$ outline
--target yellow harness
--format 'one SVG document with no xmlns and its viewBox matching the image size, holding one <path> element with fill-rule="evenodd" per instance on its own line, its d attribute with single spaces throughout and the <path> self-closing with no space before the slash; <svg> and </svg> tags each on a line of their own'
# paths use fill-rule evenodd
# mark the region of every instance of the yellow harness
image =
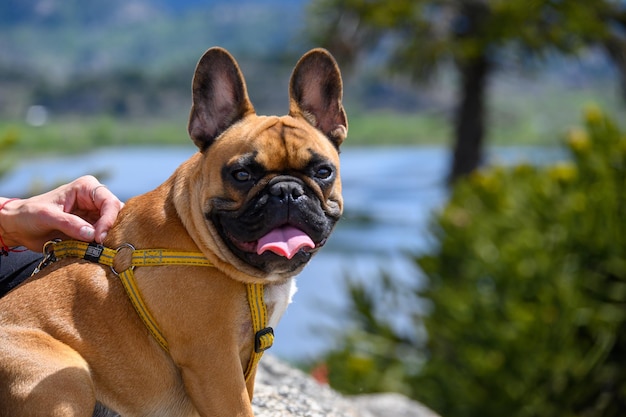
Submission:
<svg viewBox="0 0 626 417">
<path fill-rule="evenodd" d="M 142 298 L 134 276 L 134 267 L 175 265 L 186 266 L 213 266 L 201 252 L 188 252 L 163 249 L 154 249 L 138 250 L 129 244 L 125 244 L 114 250 L 95 243 L 90 243 L 71 240 L 67 241 L 49 241 L 44 247 L 45 257 L 33 274 L 52 262 L 65 257 L 76 257 L 104 265 L 109 266 L 114 274 L 118 276 L 133 306 L 149 331 L 162 348 L 169 353 L 169 345 L 156 321 Z M 255 338 L 254 348 L 244 376 L 247 382 L 264 352 L 272 346 L 274 338 L 273 328 L 267 326 L 268 317 L 267 310 L 264 300 L 264 284 L 246 284 L 248 301 Z M 132 250 L 131 266 L 122 272 L 114 270 L 113 261 L 119 251 L 126 248 Z"/>
</svg>

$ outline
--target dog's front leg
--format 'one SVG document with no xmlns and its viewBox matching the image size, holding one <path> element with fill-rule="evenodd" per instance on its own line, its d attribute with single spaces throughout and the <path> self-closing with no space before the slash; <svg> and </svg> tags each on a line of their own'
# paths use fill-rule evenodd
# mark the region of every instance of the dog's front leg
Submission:
<svg viewBox="0 0 626 417">
<path fill-rule="evenodd" d="M 239 359 L 235 354 L 230 358 L 215 354 L 209 363 L 202 361 L 181 367 L 183 382 L 187 392 L 200 415 L 207 417 L 254 417 L 253 413 L 250 398 Z"/>
</svg>

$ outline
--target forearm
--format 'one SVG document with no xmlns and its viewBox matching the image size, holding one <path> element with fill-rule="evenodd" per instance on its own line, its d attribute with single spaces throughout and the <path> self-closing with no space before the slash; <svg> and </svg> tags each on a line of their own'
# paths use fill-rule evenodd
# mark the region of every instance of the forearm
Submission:
<svg viewBox="0 0 626 417">
<path fill-rule="evenodd" d="M 21 244 L 15 231 L 19 229 L 15 225 L 17 218 L 17 207 L 19 199 L 0 197 L 0 238 L 1 240 L 0 245 L 8 247 L 18 246 Z"/>
</svg>

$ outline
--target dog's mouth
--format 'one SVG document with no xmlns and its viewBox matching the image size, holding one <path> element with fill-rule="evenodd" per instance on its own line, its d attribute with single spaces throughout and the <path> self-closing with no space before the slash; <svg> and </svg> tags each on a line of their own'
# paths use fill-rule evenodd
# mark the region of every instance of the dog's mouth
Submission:
<svg viewBox="0 0 626 417">
<path fill-rule="evenodd" d="M 297 273 L 326 242 L 326 238 L 317 239 L 311 235 L 305 232 L 296 225 L 288 224 L 281 224 L 262 232 L 258 239 L 249 241 L 237 237 L 232 233 L 228 232 L 223 226 L 218 228 L 222 238 L 234 255 L 246 263 L 266 273 L 271 274 Z"/>
<path fill-rule="evenodd" d="M 274 228 L 257 240 L 245 242 L 237 239 L 230 235 L 228 237 L 231 243 L 237 247 L 241 251 L 251 254 L 255 254 L 260 256 L 268 252 L 272 253 L 278 256 L 286 258 L 290 260 L 300 252 L 307 253 L 324 245 L 325 240 L 316 245 L 310 236 L 301 230 L 291 225 L 285 225 L 283 226 Z"/>
<path fill-rule="evenodd" d="M 261 255 L 268 250 L 278 255 L 291 259 L 298 251 L 302 250 L 313 249 L 315 245 L 312 239 L 305 233 L 299 229 L 292 226 L 284 226 L 272 230 L 257 241 L 256 254 Z"/>
<path fill-rule="evenodd" d="M 262 195 L 236 211 L 215 209 L 205 215 L 212 224 L 225 246 L 236 258 L 266 274 L 287 274 L 298 273 L 311 258 L 326 242 L 336 220 L 325 213 L 316 199 L 301 197 L 299 201 L 286 204 L 278 202 L 268 203 L 269 197 Z"/>
</svg>

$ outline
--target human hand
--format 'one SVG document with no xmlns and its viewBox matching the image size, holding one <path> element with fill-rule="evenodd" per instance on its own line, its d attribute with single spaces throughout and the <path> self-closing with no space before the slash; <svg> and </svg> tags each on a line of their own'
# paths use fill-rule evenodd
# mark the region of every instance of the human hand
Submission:
<svg viewBox="0 0 626 417">
<path fill-rule="evenodd" d="M 63 239 L 70 238 L 101 243 L 114 222 L 124 204 L 93 176 L 83 176 L 67 184 L 61 186 L 49 192 L 26 199 L 9 201 L 0 212 L 0 235 L 7 246 L 24 246 L 35 251 L 41 251 L 45 243 L 52 239 L 59 238 Z"/>
</svg>

